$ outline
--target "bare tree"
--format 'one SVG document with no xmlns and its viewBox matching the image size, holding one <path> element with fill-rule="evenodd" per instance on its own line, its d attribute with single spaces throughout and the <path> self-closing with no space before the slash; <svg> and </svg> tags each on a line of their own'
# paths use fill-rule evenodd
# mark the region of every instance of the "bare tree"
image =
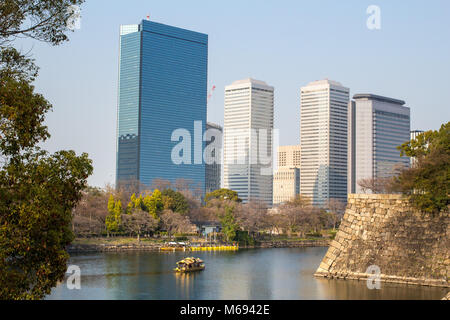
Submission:
<svg viewBox="0 0 450 320">
<path fill-rule="evenodd" d="M 327 204 L 329 216 L 334 230 L 335 230 L 338 224 L 341 220 L 344 214 L 345 210 L 345 204 L 341 201 L 337 199 L 330 199 Z"/>
<path fill-rule="evenodd" d="M 239 225 L 253 237 L 258 233 L 269 227 L 268 218 L 267 206 L 264 202 L 258 201 L 249 201 L 251 202 L 241 205 L 242 204 L 237 205 L 237 210 L 235 210 L 236 215 Z"/>
<path fill-rule="evenodd" d="M 73 211 L 73 217 L 72 226 L 74 233 L 78 236 L 86 236 L 101 235 L 105 230 L 105 221 L 108 214 L 106 203 L 107 204 L 109 196 L 105 191 L 97 188 L 87 188 L 83 193 L 82 198 Z"/>
<path fill-rule="evenodd" d="M 392 187 L 391 188 L 392 182 L 392 178 L 365 178 L 367 179 L 362 179 L 358 181 L 358 184 L 361 188 L 364 193 L 366 193 L 370 192 L 374 194 L 379 194 L 388 193 L 391 191 Z"/>
<path fill-rule="evenodd" d="M 187 233 L 192 231 L 195 227 L 190 221 L 190 220 L 187 216 L 183 216 L 170 210 L 165 210 L 162 215 L 161 218 L 163 228 L 168 232 L 169 238 L 175 233 Z"/>
<path fill-rule="evenodd" d="M 136 235 L 139 243 L 140 241 L 141 234 L 154 232 L 158 226 L 158 221 L 154 218 L 148 213 L 144 211 L 139 209 L 135 209 L 131 214 L 122 216 L 122 225 L 125 231 L 130 233 Z"/>
</svg>

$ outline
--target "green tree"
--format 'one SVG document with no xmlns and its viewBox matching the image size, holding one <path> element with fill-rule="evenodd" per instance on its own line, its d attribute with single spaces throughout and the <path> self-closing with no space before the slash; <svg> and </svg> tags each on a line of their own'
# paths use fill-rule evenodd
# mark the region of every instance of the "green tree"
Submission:
<svg viewBox="0 0 450 320">
<path fill-rule="evenodd" d="M 450 202 L 450 121 L 441 126 L 440 130 L 436 131 L 429 131 L 419 135 L 416 139 L 406 143 L 399 147 L 402 156 L 414 157 L 416 159 L 414 167 L 402 171 L 399 176 L 394 179 L 394 187 L 408 197 L 416 208 L 421 211 L 431 213 L 435 213 L 448 209 Z"/>
<path fill-rule="evenodd" d="M 110 213 L 106 218 L 105 223 L 107 231 L 109 236 L 110 233 L 116 233 L 120 231 L 120 227 L 122 223 L 122 204 L 120 200 L 114 202 L 114 207 L 110 212 Z M 110 205 L 108 202 L 108 209 L 110 209 Z"/>
<path fill-rule="evenodd" d="M 114 196 L 111 194 L 108 201 L 108 211 L 111 215 L 114 211 L 115 203 Z"/>
<path fill-rule="evenodd" d="M 2 0 L 0 3 L 0 43 L 7 43 L 19 37 L 27 37 L 57 45 L 69 39 L 66 34 L 69 30 L 67 26 L 73 14 L 68 8 L 72 5 L 81 5 L 85 0 Z"/>
<path fill-rule="evenodd" d="M 220 221 L 222 226 L 222 232 L 225 236 L 227 241 L 230 242 L 235 240 L 237 235 L 237 231 L 239 230 L 239 225 L 236 220 L 236 218 L 234 214 L 234 209 L 231 207 L 227 207 L 225 210 L 225 214 L 220 217 Z"/>
<path fill-rule="evenodd" d="M 238 193 L 235 191 L 227 189 L 220 189 L 206 194 L 205 197 L 205 203 L 208 204 L 211 200 L 215 199 L 222 200 L 220 201 L 226 200 L 238 202 L 242 202 L 242 200 L 238 197 Z"/>
<path fill-rule="evenodd" d="M 187 200 L 184 196 L 184 195 L 179 192 L 175 191 L 172 189 L 165 189 L 162 193 L 163 201 L 164 205 L 164 209 L 179 213 L 184 215 L 188 213 L 189 211 L 189 205 Z"/>
<path fill-rule="evenodd" d="M 40 299 L 49 294 L 51 290 L 65 275 L 68 257 L 66 247 L 73 239 L 71 228 L 72 210 L 80 199 L 87 184 L 86 180 L 93 170 L 91 161 L 85 153 L 77 157 L 74 151 L 60 151 L 52 155 L 37 146 L 51 136 L 44 124 L 45 115 L 53 106 L 41 95 L 36 93 L 31 82 L 37 74 L 37 69 L 31 60 L 26 58 L 13 49 L 2 49 L 0 79 L 0 271 L 0 299 Z"/>
<path fill-rule="evenodd" d="M 131 196 L 130 201 L 128 204 L 127 209 L 127 213 L 130 214 L 135 209 L 145 210 L 145 207 L 142 195 L 141 194 L 138 198 L 134 192 Z"/>
<path fill-rule="evenodd" d="M 52 109 L 52 105 L 41 95 L 36 92 L 32 83 L 38 75 L 38 69 L 33 60 L 23 55 L 9 45 L 17 37 L 28 37 L 56 45 L 67 40 L 67 22 L 72 14 L 67 10 L 70 5 L 80 5 L 84 0 L 1 0 L 0 5 L 0 271 L 0 299 L 40 299 L 46 296 L 56 284 L 64 278 L 67 266 L 68 255 L 65 248 L 73 239 L 71 227 L 72 212 L 87 185 L 87 179 L 93 170 L 91 161 L 85 153 L 77 157 L 74 151 L 59 151 L 52 155 L 37 146 L 51 136 L 44 123 L 46 113 Z"/>
<path fill-rule="evenodd" d="M 162 196 L 161 192 L 157 189 L 155 189 L 152 194 L 151 196 L 148 196 L 143 199 L 143 202 L 146 209 L 145 211 L 149 212 L 152 217 L 158 220 L 161 214 L 164 209 L 164 205 Z"/>
</svg>

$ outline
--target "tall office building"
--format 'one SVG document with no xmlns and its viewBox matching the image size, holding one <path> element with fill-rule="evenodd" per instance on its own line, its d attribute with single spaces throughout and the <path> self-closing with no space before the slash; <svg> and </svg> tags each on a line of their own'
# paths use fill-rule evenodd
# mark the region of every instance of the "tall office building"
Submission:
<svg viewBox="0 0 450 320">
<path fill-rule="evenodd" d="M 420 135 L 425 132 L 421 130 L 412 130 L 410 136 L 410 140 L 414 140 Z M 410 160 L 410 164 L 412 168 L 416 163 L 416 161 L 417 161 L 415 157 L 411 157 Z"/>
<path fill-rule="evenodd" d="M 358 183 L 361 179 L 382 178 L 390 177 L 394 174 L 397 166 L 408 167 L 411 160 L 407 157 L 401 157 L 397 147 L 410 140 L 410 109 L 404 105 L 404 101 L 376 95 L 368 94 L 357 94 L 349 104 L 349 174 L 348 179 L 349 189 L 349 193 L 362 193 L 363 191 Z"/>
<path fill-rule="evenodd" d="M 300 193 L 311 198 L 315 206 L 326 206 L 329 199 L 336 199 L 346 202 L 347 198 L 347 111 L 349 99 L 349 89 L 336 82 L 328 80 L 310 82 L 307 86 L 301 88 L 301 116 L 300 125 L 301 155 L 300 178 Z"/>
<path fill-rule="evenodd" d="M 130 180 L 137 180 L 147 185 L 151 185 L 153 180 L 157 178 L 173 181 L 179 178 L 189 179 L 203 190 L 205 186 L 205 166 L 199 157 L 205 145 L 201 138 L 206 127 L 208 35 L 145 20 L 141 24 L 120 26 L 120 49 L 118 102 L 116 184 Z M 172 150 L 182 139 L 178 135 L 172 136 L 177 128 L 193 137 L 187 143 L 191 150 L 191 155 L 186 149 L 181 163 L 172 160 Z"/>
<path fill-rule="evenodd" d="M 299 144 L 294 146 L 280 146 L 278 149 L 278 168 L 274 175 L 273 186 L 273 204 L 275 205 L 287 202 L 295 198 L 300 192 L 300 175 L 301 153 L 301 148 Z"/>
<path fill-rule="evenodd" d="M 224 187 L 236 191 L 244 202 L 251 200 L 265 201 L 268 206 L 272 206 L 272 181 L 273 177 L 272 136 L 274 121 L 274 88 L 261 81 L 249 79 L 234 82 L 225 88 L 224 141 Z"/>
<path fill-rule="evenodd" d="M 223 128 L 215 123 L 208 122 L 206 127 L 207 131 L 207 137 L 205 153 L 205 166 L 206 174 L 205 176 L 206 180 L 205 184 L 207 193 L 220 189 L 221 185 L 221 166 L 222 158 L 221 160 L 222 152 L 221 154 L 222 144 Z M 212 143 L 215 143 L 215 147 L 209 150 L 208 146 L 211 146 Z"/>
</svg>

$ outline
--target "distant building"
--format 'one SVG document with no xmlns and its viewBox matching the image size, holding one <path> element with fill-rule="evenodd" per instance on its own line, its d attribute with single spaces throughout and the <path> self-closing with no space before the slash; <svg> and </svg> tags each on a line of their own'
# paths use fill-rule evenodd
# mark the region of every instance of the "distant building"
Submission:
<svg viewBox="0 0 450 320">
<path fill-rule="evenodd" d="M 314 205 L 324 207 L 330 199 L 337 199 L 345 203 L 347 198 L 347 113 L 349 98 L 349 89 L 334 81 L 328 80 L 310 82 L 307 86 L 301 88 L 301 108 L 300 131 L 301 158 L 300 175 L 300 193 L 311 198 Z"/>
<path fill-rule="evenodd" d="M 205 173 L 206 181 L 205 183 L 206 187 L 206 193 L 208 193 L 220 189 L 221 185 L 221 155 L 220 151 L 222 147 L 222 142 L 223 128 L 216 124 L 208 122 L 206 128 L 208 133 L 213 133 L 213 137 L 208 137 L 208 141 L 210 138 L 211 140 L 206 142 L 207 146 L 215 141 L 219 146 L 213 150 L 211 154 L 205 154 L 205 165 L 206 175 Z M 220 139 L 220 141 L 216 141 L 216 139 Z"/>
<path fill-rule="evenodd" d="M 299 144 L 294 146 L 280 146 L 278 149 L 278 169 L 274 175 L 273 184 L 273 204 L 276 205 L 287 202 L 295 198 L 300 192 L 300 174 L 301 152 L 301 148 Z"/>
<path fill-rule="evenodd" d="M 193 136 L 198 132 L 203 133 L 206 127 L 207 101 L 208 35 L 145 20 L 138 25 L 128 25 L 120 27 L 120 45 L 119 70 L 117 139 L 116 184 L 132 180 L 137 180 L 146 185 L 151 185 L 153 180 L 157 178 L 172 181 L 181 178 L 192 181 L 204 192 L 205 184 L 205 166 L 203 161 L 195 161 L 194 156 L 190 155 L 191 163 L 175 164 L 172 158 L 173 148 L 181 141 L 172 141 L 172 135 L 176 129 L 187 131 Z M 203 150 L 206 143 L 191 138 L 191 150 Z"/>
<path fill-rule="evenodd" d="M 407 157 L 400 157 L 400 152 L 397 147 L 410 140 L 410 108 L 404 106 L 404 101 L 371 94 L 357 94 L 349 104 L 349 174 L 348 179 L 349 189 L 349 193 L 361 193 L 363 192 L 358 183 L 361 179 L 384 178 L 392 176 L 398 166 L 405 167 L 409 167 L 411 160 Z"/>
<path fill-rule="evenodd" d="M 413 130 L 415 131 L 411 131 L 411 135 L 410 138 L 411 140 L 415 140 L 420 134 L 424 133 L 424 131 L 418 130 Z M 416 163 L 416 159 L 415 157 L 411 157 L 410 160 L 411 168 Z"/>
<path fill-rule="evenodd" d="M 244 203 L 250 200 L 257 200 L 264 201 L 270 207 L 272 203 L 273 191 L 272 134 L 274 122 L 274 88 L 261 81 L 249 79 L 234 82 L 225 88 L 224 137 L 224 187 L 236 191 Z"/>
<path fill-rule="evenodd" d="M 273 188 L 273 205 L 282 204 L 294 199 L 298 195 L 300 194 L 300 169 L 292 167 L 283 167 L 278 169 L 274 175 Z"/>
<path fill-rule="evenodd" d="M 282 146 L 278 147 L 278 167 L 293 167 L 300 168 L 301 160 L 301 146 L 299 145 L 294 145 L 292 146 Z"/>
</svg>

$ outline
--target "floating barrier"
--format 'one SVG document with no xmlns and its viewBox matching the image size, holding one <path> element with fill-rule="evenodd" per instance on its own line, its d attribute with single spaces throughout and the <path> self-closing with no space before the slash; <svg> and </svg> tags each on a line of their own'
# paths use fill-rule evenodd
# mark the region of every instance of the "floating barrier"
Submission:
<svg viewBox="0 0 450 320">
<path fill-rule="evenodd" d="M 234 245 L 232 246 L 215 246 L 195 247 L 164 247 L 160 248 L 160 251 L 169 252 L 184 251 L 236 251 L 240 250 L 238 245 Z"/>
</svg>

